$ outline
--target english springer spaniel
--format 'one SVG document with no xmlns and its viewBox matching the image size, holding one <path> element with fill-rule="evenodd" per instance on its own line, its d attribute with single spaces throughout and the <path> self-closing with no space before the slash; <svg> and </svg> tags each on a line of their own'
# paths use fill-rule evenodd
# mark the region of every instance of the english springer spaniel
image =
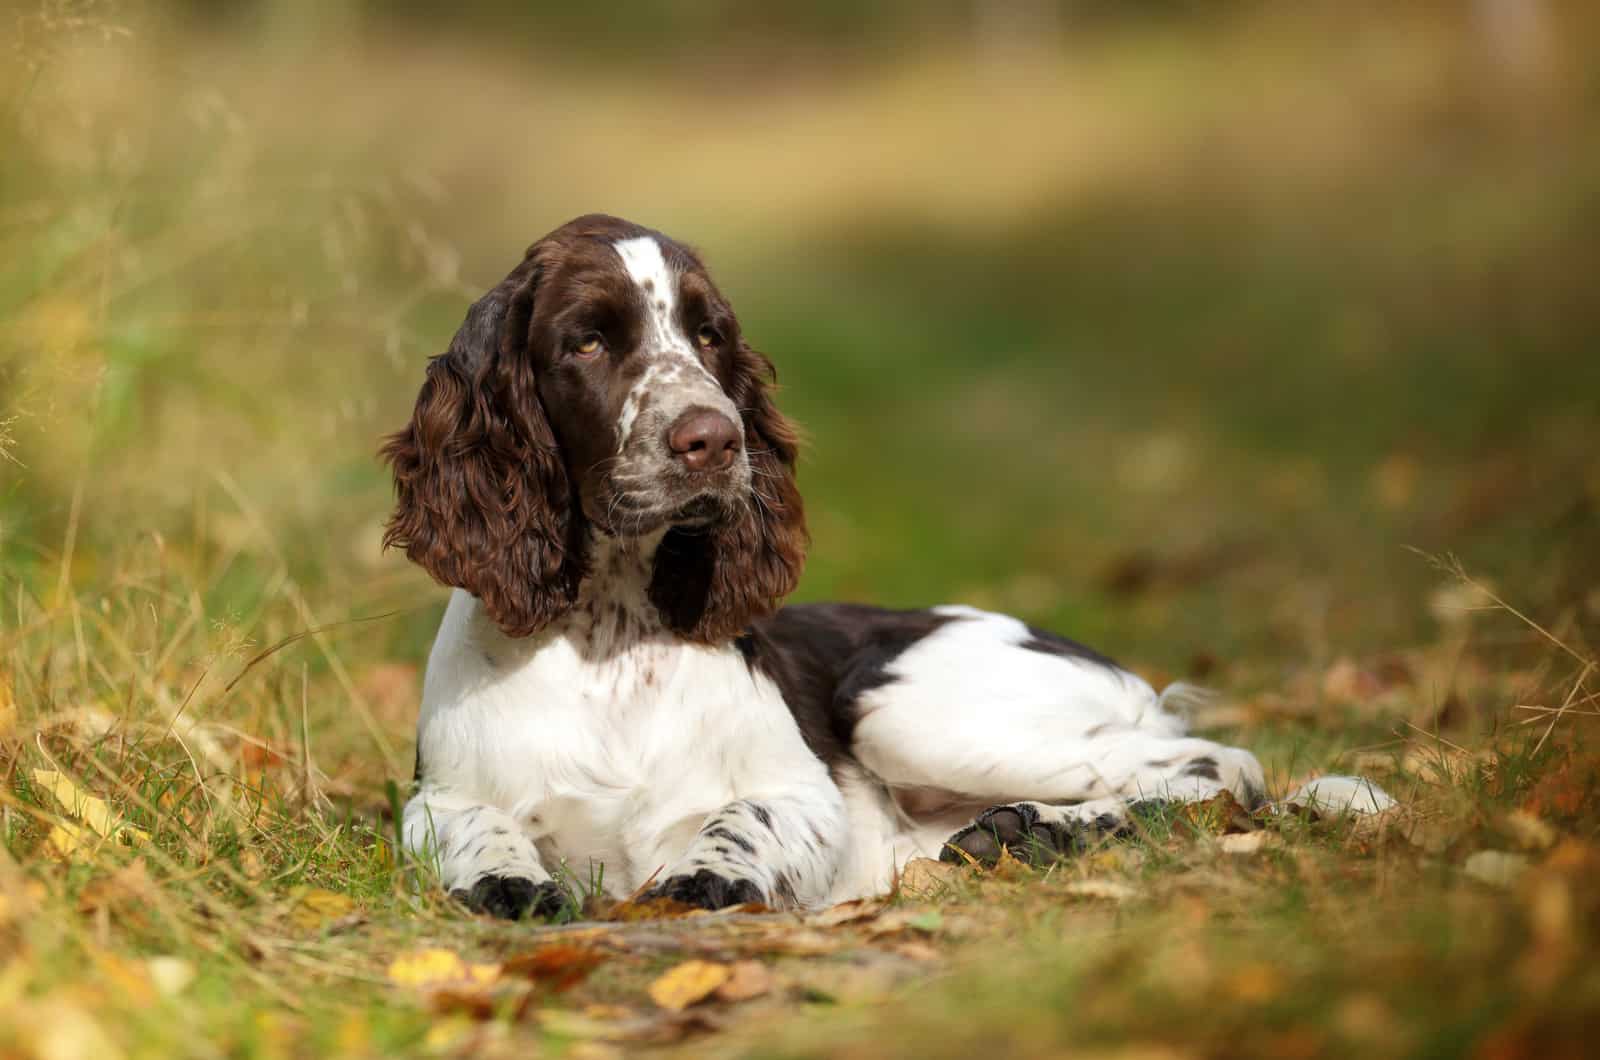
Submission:
<svg viewBox="0 0 1600 1060">
<path fill-rule="evenodd" d="M 693 250 L 655 231 L 610 216 L 577 218 L 534 244 L 507 278 L 472 306 L 446 353 L 431 360 L 410 424 L 385 442 L 399 497 L 385 538 L 454 590 L 428 663 L 419 723 L 415 794 L 404 810 L 403 839 L 471 909 L 512 918 L 560 909 L 565 884 L 625 897 L 642 889 L 710 909 L 748 902 L 803 909 L 885 891 L 911 857 L 996 859 L 1003 844 L 1022 855 L 1053 856 L 1125 826 L 1137 799 L 1196 800 L 1227 790 L 1248 805 L 1260 801 L 1264 775 L 1252 753 L 1189 736 L 1165 694 L 1095 651 L 1013 618 L 958 605 L 906 612 L 838 603 L 777 607 L 797 582 L 808 540 L 795 479 L 796 431 L 772 403 L 772 363 L 746 343 L 732 309 Z"/>
</svg>

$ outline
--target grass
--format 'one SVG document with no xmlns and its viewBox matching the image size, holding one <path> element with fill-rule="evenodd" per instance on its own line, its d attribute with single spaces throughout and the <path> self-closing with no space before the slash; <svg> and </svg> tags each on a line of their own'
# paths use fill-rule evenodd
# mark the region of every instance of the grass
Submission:
<svg viewBox="0 0 1600 1060">
<path fill-rule="evenodd" d="M 934 21 L 905 48 L 792 59 L 755 79 L 717 37 L 627 71 L 570 48 L 531 63 L 499 40 L 418 38 L 414 24 L 305 26 L 286 14 L 259 35 L 111 6 L 50 3 L 27 15 L 21 58 L 0 81 L 0 831 L 0 1049 L 33 1056 L 572 1054 L 650 1047 L 702 1055 L 1228 1054 L 1553 1055 L 1579 1051 L 1597 1010 L 1595 635 L 1600 606 L 1593 224 L 1600 181 L 1594 75 L 1577 46 L 1593 19 L 1552 9 L 1535 52 L 1507 58 L 1477 25 L 1437 12 L 1158 14 L 1074 23 L 1060 46 L 993 54 Z M 800 596 L 998 606 L 1102 646 L 1156 680 L 1201 679 L 1224 694 L 1197 722 L 1260 753 L 1277 794 L 1320 772 L 1368 774 L 1405 804 L 1380 826 L 1273 818 L 1256 853 L 1232 853 L 1206 820 L 1154 819 L 1142 835 L 1048 869 L 962 874 L 839 925 L 757 917 L 501 926 L 466 917 L 394 848 L 393 804 L 408 776 L 421 663 L 443 602 L 426 578 L 376 547 L 390 489 L 372 454 L 465 309 L 539 231 L 598 206 L 698 239 L 812 437 L 802 474 L 816 543 Z M 662 1015 L 646 988 L 690 957 L 763 962 L 773 980 L 759 996 Z M 392 961 L 428 949 L 503 968 L 492 988 L 396 983 Z M 107 800 L 103 840 L 78 792 Z"/>
</svg>

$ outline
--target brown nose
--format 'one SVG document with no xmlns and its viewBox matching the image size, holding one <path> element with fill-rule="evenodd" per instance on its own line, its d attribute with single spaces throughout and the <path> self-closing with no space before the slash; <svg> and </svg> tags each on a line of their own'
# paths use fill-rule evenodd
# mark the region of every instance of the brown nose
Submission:
<svg viewBox="0 0 1600 1060">
<path fill-rule="evenodd" d="M 723 414 L 707 409 L 692 409 L 679 417 L 668 432 L 667 441 L 674 458 L 690 471 L 699 472 L 721 471 L 731 466 L 742 445 L 739 429 L 735 423 Z"/>
</svg>

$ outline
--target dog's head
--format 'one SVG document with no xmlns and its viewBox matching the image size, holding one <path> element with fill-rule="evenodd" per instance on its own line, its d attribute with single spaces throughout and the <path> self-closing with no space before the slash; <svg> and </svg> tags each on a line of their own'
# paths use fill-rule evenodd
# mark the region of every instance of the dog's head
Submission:
<svg viewBox="0 0 1600 1060">
<path fill-rule="evenodd" d="M 387 439 L 382 451 L 394 471 L 398 502 L 384 538 L 440 581 L 472 592 L 506 633 L 521 636 L 540 629 L 573 607 L 586 567 L 592 534 L 640 538 L 666 529 L 657 549 L 650 594 L 667 625 L 681 635 L 710 643 L 728 639 L 795 587 L 807 539 L 794 475 L 796 432 L 771 402 L 772 365 L 743 340 L 737 319 L 694 251 L 650 229 L 599 214 L 573 220 L 533 245 L 513 273 L 473 305 L 446 352 L 431 361 L 410 424 Z"/>
</svg>

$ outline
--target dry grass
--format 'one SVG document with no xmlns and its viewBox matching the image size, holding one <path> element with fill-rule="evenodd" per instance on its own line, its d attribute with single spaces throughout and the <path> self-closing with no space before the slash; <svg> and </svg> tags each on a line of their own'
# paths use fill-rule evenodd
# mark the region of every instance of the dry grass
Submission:
<svg viewBox="0 0 1600 1060">
<path fill-rule="evenodd" d="M 62 3 L 23 16 L 24 59 L 0 80 L 0 748 L 1 1051 L 44 1057 L 572 1053 L 655 1047 L 756 1055 L 1056 1055 L 1065 1049 L 1162 1055 L 1561 1055 L 1600 1009 L 1594 900 L 1597 542 L 1589 244 L 1599 159 L 1581 13 L 1559 14 L 1537 62 L 1495 56 L 1476 26 L 1436 12 L 1155 20 L 987 58 L 955 38 L 886 61 L 815 64 L 767 80 L 714 62 L 629 74 L 590 54 L 522 61 L 492 46 L 400 36 L 195 35 L 119 8 Z M 1236 854 L 1205 820 L 1157 820 L 1137 839 L 1049 869 L 964 875 L 840 925 L 761 916 L 530 929 L 477 922 L 440 898 L 393 848 L 392 804 L 408 773 L 420 663 L 439 605 L 425 579 L 376 547 L 389 489 L 371 454 L 471 297 L 537 232 L 596 205 L 699 237 L 792 384 L 785 397 L 817 437 L 805 479 L 818 542 L 805 592 L 907 602 L 957 597 L 1012 608 L 1128 654 L 1152 677 L 1199 676 L 1228 694 L 1200 724 L 1259 750 L 1279 791 L 1326 770 L 1370 774 L 1406 806 L 1377 825 L 1273 819 Z M 771 979 L 757 996 L 661 1014 L 646 987 L 688 958 L 761 961 Z M 389 975 L 396 956 L 429 948 L 500 968 L 493 986 L 422 991 Z M 559 946 L 594 965 L 570 990 L 511 958 Z M 1401 544 L 1463 555 L 1436 572 Z"/>
</svg>

